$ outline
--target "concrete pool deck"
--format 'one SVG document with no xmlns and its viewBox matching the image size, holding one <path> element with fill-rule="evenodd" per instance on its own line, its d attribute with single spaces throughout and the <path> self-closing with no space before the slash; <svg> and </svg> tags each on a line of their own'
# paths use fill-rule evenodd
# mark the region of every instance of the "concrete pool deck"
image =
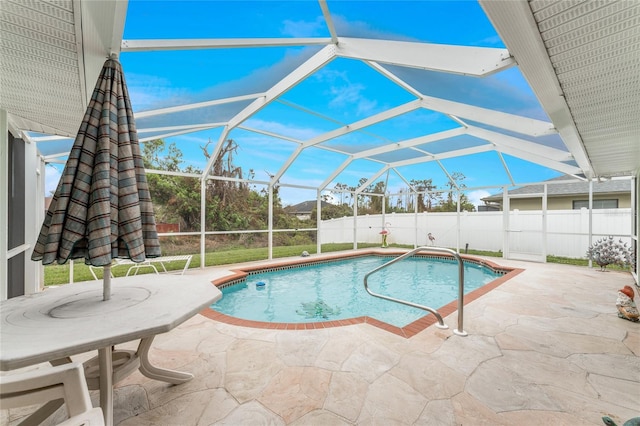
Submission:
<svg viewBox="0 0 640 426">
<path fill-rule="evenodd" d="M 543 264 L 486 258 L 503 266 L 524 269 L 521 273 L 466 306 L 464 330 L 470 334 L 465 338 L 452 334 L 458 321 L 455 312 L 444 318 L 450 330 L 429 327 L 408 339 L 365 323 L 316 330 L 279 330 L 250 328 L 218 322 L 199 315 L 166 334 L 157 337 L 150 352 L 151 361 L 160 366 L 191 372 L 196 376 L 191 382 L 176 386 L 151 380 L 136 372 L 118 384 L 115 393 L 115 421 L 122 425 L 289 425 L 577 425 L 602 425 L 601 416 L 611 416 L 619 425 L 630 418 L 640 415 L 640 324 L 617 318 L 615 305 L 617 290 L 628 284 L 638 291 L 630 274 L 556 264 Z M 231 266 L 188 271 L 214 280 L 230 273 Z M 9 423 L 8 413 L 3 409 L 0 424 Z M 11 412 L 12 419 L 25 412 Z"/>
</svg>

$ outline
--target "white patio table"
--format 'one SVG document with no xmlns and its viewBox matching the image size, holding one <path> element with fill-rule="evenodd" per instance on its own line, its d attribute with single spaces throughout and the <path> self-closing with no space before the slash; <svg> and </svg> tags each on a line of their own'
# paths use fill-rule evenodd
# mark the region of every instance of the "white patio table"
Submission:
<svg viewBox="0 0 640 426">
<path fill-rule="evenodd" d="M 148 351 L 155 336 L 169 331 L 221 298 L 222 294 L 212 283 L 199 277 L 152 274 L 112 279 L 112 295 L 110 300 L 103 301 L 103 286 L 101 281 L 68 284 L 31 295 L 16 297 L 0 303 L 1 326 L 0 331 L 0 370 L 6 371 L 46 362 L 58 364 L 66 361 L 70 356 L 98 349 L 100 402 L 107 426 L 113 424 L 114 345 L 141 339 L 138 351 L 132 352 L 127 362 L 129 372 L 138 368 L 145 376 L 175 384 L 183 383 L 193 378 L 192 374 L 157 368 L 148 362 Z"/>
</svg>

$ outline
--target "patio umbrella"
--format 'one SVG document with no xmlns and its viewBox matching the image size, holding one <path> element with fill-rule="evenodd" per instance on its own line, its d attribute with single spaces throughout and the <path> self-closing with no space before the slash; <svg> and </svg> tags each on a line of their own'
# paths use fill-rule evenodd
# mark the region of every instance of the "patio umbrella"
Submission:
<svg viewBox="0 0 640 426">
<path fill-rule="evenodd" d="M 114 258 L 128 258 L 135 262 L 142 262 L 148 257 L 158 257 L 161 253 L 156 229 L 154 213 L 146 178 L 128 92 L 120 63 L 113 56 L 105 62 L 58 185 L 47 213 L 32 255 L 32 260 L 50 264 L 54 262 L 64 264 L 70 259 L 84 258 L 86 264 L 104 267 L 104 301 L 110 298 L 110 266 Z"/>
</svg>

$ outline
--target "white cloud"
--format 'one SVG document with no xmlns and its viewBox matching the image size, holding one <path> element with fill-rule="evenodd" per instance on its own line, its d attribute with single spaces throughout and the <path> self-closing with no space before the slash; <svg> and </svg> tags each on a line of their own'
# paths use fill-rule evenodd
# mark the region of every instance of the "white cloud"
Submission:
<svg viewBox="0 0 640 426">
<path fill-rule="evenodd" d="M 484 202 L 480 200 L 491 195 L 491 193 L 485 190 L 476 190 L 468 193 L 467 196 L 471 203 L 477 207 L 479 205 L 484 205 Z"/>
<path fill-rule="evenodd" d="M 356 104 L 360 98 L 360 94 L 364 88 L 361 84 L 350 84 L 346 84 L 340 85 L 332 85 L 329 89 L 329 93 L 332 99 L 329 103 L 329 106 L 333 108 L 346 106 L 350 104 Z"/>
<path fill-rule="evenodd" d="M 366 90 L 366 86 L 360 83 L 352 83 L 347 72 L 323 69 L 314 74 L 314 78 L 319 81 L 328 84 L 328 88 L 325 93 L 332 99 L 328 105 L 330 108 L 343 109 L 352 109 L 359 116 L 370 114 L 379 103 L 375 100 L 366 98 L 362 93 Z"/>
<path fill-rule="evenodd" d="M 127 76 L 127 85 L 131 101 L 136 111 L 144 111 L 171 105 L 178 103 L 175 99 L 182 99 L 190 95 L 186 90 L 179 88 L 173 88 L 170 80 L 152 75 L 145 74 L 129 73 Z M 173 99 L 173 103 L 169 102 Z"/>
<path fill-rule="evenodd" d="M 378 105 L 378 103 L 376 100 L 372 100 L 364 98 L 361 98 L 358 104 L 357 111 L 358 115 L 363 116 L 367 115 L 374 111 Z"/>
<path fill-rule="evenodd" d="M 300 20 L 296 21 L 288 20 L 284 20 L 283 23 L 282 34 L 297 37 L 310 37 L 320 35 L 325 26 L 324 25 L 324 19 L 320 16 L 314 21 L 306 21 Z"/>
</svg>

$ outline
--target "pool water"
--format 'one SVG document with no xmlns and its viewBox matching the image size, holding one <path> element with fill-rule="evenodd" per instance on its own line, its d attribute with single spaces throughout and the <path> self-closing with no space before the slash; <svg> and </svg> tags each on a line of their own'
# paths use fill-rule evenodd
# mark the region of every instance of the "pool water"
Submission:
<svg viewBox="0 0 640 426">
<path fill-rule="evenodd" d="M 366 256 L 275 271 L 261 272 L 249 275 L 244 282 L 222 288 L 223 298 L 210 308 L 227 315 L 248 320 L 282 323 L 302 323 L 328 321 L 368 316 L 398 327 L 403 327 L 426 315 L 427 311 L 380 299 L 368 294 L 364 288 L 364 275 L 379 266 L 391 260 L 390 257 Z M 458 263 L 454 260 L 414 256 L 396 263 L 370 276 L 368 282 L 370 289 L 374 292 L 437 309 L 457 299 L 458 289 Z M 481 265 L 464 261 L 465 294 L 498 278 L 501 274 Z"/>
</svg>

